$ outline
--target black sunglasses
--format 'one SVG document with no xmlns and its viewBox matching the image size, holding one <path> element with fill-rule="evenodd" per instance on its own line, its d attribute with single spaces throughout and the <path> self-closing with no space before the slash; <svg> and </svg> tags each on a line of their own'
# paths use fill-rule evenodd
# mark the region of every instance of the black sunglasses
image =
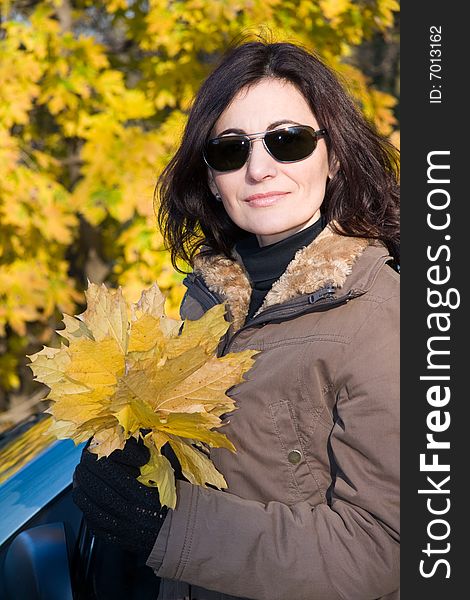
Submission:
<svg viewBox="0 0 470 600">
<path fill-rule="evenodd" d="M 265 147 L 269 154 L 278 162 L 287 163 L 300 161 L 311 155 L 317 146 L 318 138 L 327 135 L 327 129 L 316 130 L 308 125 L 294 125 L 279 129 L 271 130 L 260 133 L 245 135 L 229 135 L 213 138 L 206 142 L 203 152 L 203 157 L 206 164 L 214 170 L 223 172 L 242 168 L 250 156 L 253 140 L 262 139 Z"/>
</svg>

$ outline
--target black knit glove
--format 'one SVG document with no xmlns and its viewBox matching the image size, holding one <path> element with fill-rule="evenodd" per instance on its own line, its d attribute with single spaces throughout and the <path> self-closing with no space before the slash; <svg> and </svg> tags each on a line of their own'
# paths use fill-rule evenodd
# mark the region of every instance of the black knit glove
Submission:
<svg viewBox="0 0 470 600">
<path fill-rule="evenodd" d="M 167 507 L 161 506 L 157 489 L 148 487 L 137 481 L 140 471 L 139 467 L 149 462 L 150 452 L 142 442 L 130 437 L 123 450 L 116 450 L 107 457 L 99 459 L 85 447 L 74 474 L 72 496 L 74 501 L 84 514 L 85 520 L 93 533 L 134 553 L 149 555 L 168 511 Z"/>
</svg>

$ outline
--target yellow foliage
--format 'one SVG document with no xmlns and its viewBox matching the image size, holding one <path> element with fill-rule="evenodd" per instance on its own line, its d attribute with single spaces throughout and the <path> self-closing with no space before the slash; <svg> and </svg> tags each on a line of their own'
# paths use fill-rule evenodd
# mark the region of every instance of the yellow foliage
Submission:
<svg viewBox="0 0 470 600">
<path fill-rule="evenodd" d="M 142 293 L 138 302 L 128 305 L 120 289 L 115 291 L 91 283 L 86 291 L 87 309 L 75 318 L 65 315 L 63 321 L 65 328 L 57 332 L 69 343 L 57 348 L 44 347 L 40 352 L 30 356 L 30 365 L 36 379 L 51 388 L 48 397 L 53 402 L 48 411 L 55 419 L 51 431 L 59 438 L 68 437 L 79 443 L 91 437 L 90 451 L 102 457 L 122 448 L 129 437 L 142 438 L 150 451 L 150 461 L 142 470 L 139 480 L 149 485 L 158 485 L 162 504 L 175 508 L 176 498 L 173 469 L 168 461 L 159 451 L 167 440 L 181 460 L 183 474 L 191 481 L 203 486 L 209 484 L 226 487 L 224 478 L 192 442 L 196 442 L 237 451 L 225 435 L 212 429 L 222 426 L 221 415 L 237 408 L 225 391 L 240 382 L 245 372 L 252 366 L 254 351 L 246 351 L 217 358 L 215 353 L 221 337 L 227 331 L 229 324 L 224 318 L 224 305 L 216 305 L 195 322 L 174 320 L 167 317 L 164 311 L 165 298 L 156 284 Z"/>
<path fill-rule="evenodd" d="M 319 4 L 325 18 L 331 20 L 332 24 L 337 24 L 341 19 L 341 15 L 346 12 L 350 8 L 352 4 L 351 0 L 320 0 Z"/>
<path fill-rule="evenodd" d="M 26 3 L 0 0 L 1 20 L 0 57 L 0 336 L 18 334 L 38 345 L 54 338 L 54 320 L 59 312 L 73 312 L 83 300 L 83 287 L 91 254 L 99 255 L 110 286 L 122 286 L 125 297 L 136 302 L 142 289 L 157 279 L 165 295 L 168 314 L 176 318 L 183 293 L 182 276 L 174 271 L 156 226 L 152 200 L 156 179 L 178 146 L 192 98 L 227 44 L 242 33 L 250 40 L 264 33 L 274 41 L 294 41 L 318 52 L 350 82 L 351 90 L 361 107 L 381 132 L 395 140 L 398 136 L 393 111 L 396 99 L 372 87 L 364 75 L 350 64 L 354 48 L 374 33 L 389 30 L 399 6 L 397 0 L 246 0 L 229 1 L 199 0 L 152 0 L 134 11 L 126 0 L 87 0 L 74 4 L 69 23 L 59 10 L 62 0 Z M 0 362 L 0 380 L 7 388 L 17 386 L 20 380 L 11 370 L 21 357 L 12 353 Z M 92 247 L 84 231 L 91 227 L 96 240 Z"/>
</svg>

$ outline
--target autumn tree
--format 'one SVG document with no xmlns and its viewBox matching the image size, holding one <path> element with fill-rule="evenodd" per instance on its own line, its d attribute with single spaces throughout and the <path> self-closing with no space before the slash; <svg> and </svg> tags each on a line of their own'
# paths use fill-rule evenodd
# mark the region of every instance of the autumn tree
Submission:
<svg viewBox="0 0 470 600">
<path fill-rule="evenodd" d="M 390 38 L 399 4 L 396 0 L 72 0 L 0 1 L 0 386 L 3 391 L 3 404 L 46 393 L 33 385 L 25 356 L 45 344 L 55 345 L 62 313 L 77 314 L 83 306 L 86 281 L 122 286 L 129 301 L 135 301 L 143 289 L 156 281 L 167 296 L 167 313 L 175 315 L 183 292 L 182 275 L 174 271 L 156 226 L 152 200 L 155 181 L 177 146 L 193 96 L 226 47 L 236 38 L 253 39 L 261 35 L 273 41 L 297 41 L 318 52 L 341 75 L 366 115 L 383 134 L 396 138 L 395 96 L 371 85 L 371 80 L 357 67 L 357 50 L 373 40 Z"/>
</svg>

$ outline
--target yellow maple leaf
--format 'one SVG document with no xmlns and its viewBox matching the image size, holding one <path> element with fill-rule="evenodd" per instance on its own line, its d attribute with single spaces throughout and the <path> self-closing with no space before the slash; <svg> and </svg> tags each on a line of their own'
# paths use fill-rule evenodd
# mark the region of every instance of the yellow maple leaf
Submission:
<svg viewBox="0 0 470 600">
<path fill-rule="evenodd" d="M 31 360 L 31 367 L 37 378 L 43 383 L 51 387 L 52 384 L 61 381 L 65 379 L 64 373 L 67 366 L 70 362 L 70 358 L 67 353 L 63 351 L 65 347 L 63 346 L 60 348 L 55 348 L 45 347 L 34 355 L 28 356 Z"/>
<path fill-rule="evenodd" d="M 153 446 L 149 446 L 150 452 L 150 459 L 148 463 L 141 468 L 141 474 L 137 480 L 148 486 L 158 488 L 161 504 L 173 508 L 176 506 L 176 491 L 174 471 L 168 459 L 155 450 Z"/>
<path fill-rule="evenodd" d="M 211 354 L 215 352 L 221 338 L 226 332 L 230 323 L 224 320 L 223 316 L 225 312 L 224 306 L 220 304 L 215 306 L 205 313 L 200 319 L 193 321 L 186 321 L 184 327 L 182 335 L 173 337 L 167 342 L 167 352 L 169 358 L 181 355 L 185 350 L 200 346 L 205 349 L 206 353 Z"/>
<path fill-rule="evenodd" d="M 68 315 L 64 315 L 62 321 L 66 327 L 61 330 L 56 330 L 59 334 L 70 342 L 76 339 L 86 337 L 93 340 L 93 335 L 87 326 L 84 322 L 72 317 Z"/>
<path fill-rule="evenodd" d="M 66 367 L 65 373 L 73 379 L 89 387 L 111 386 L 116 385 L 119 377 L 124 373 L 125 365 L 125 356 L 121 353 L 115 338 L 108 337 L 98 341 L 87 339 L 80 339 L 71 344 L 68 349 L 70 358 L 70 362 Z"/>
<path fill-rule="evenodd" d="M 126 440 L 123 429 L 116 420 L 115 424 L 99 431 L 94 435 L 93 440 L 89 447 L 90 452 L 97 454 L 98 458 L 105 456 L 109 456 L 114 450 L 118 449 L 123 450 Z"/>
<path fill-rule="evenodd" d="M 67 341 L 58 348 L 45 348 L 30 357 L 30 366 L 36 378 L 50 387 L 48 398 L 53 401 L 47 410 L 54 418 L 50 431 L 58 438 L 72 438 L 76 444 L 91 439 L 89 450 L 101 458 L 124 446 L 129 437 L 141 438 L 150 451 L 150 460 L 141 470 L 139 480 L 149 486 L 158 487 L 162 504 L 174 508 L 176 504 L 176 491 L 173 467 L 161 451 L 166 442 L 170 444 L 179 460 L 184 476 L 195 485 L 226 487 L 225 478 L 216 469 L 207 454 L 213 446 L 235 452 L 236 448 L 226 435 L 216 430 L 224 424 L 220 416 L 237 408 L 233 399 L 226 394 L 228 389 L 242 381 L 244 373 L 252 366 L 254 351 L 249 350 L 216 357 L 217 346 L 230 325 L 225 319 L 225 307 L 217 304 L 196 321 L 169 319 L 164 312 L 165 299 L 157 284 L 143 291 L 138 302 L 128 305 L 120 289 L 113 290 L 90 283 L 86 293 L 87 309 L 77 317 L 63 316 L 64 329 L 57 331 Z"/>
<path fill-rule="evenodd" d="M 164 310 L 165 298 L 158 285 L 154 284 L 151 288 L 142 292 L 140 298 L 137 303 L 131 305 L 131 314 L 138 316 L 142 314 L 148 314 L 158 319 L 164 317 Z"/>
<path fill-rule="evenodd" d="M 206 484 L 214 485 L 220 489 L 227 488 L 226 482 L 222 474 L 216 470 L 212 462 L 203 453 L 198 451 L 192 446 L 186 442 L 172 437 L 170 443 L 180 463 L 183 475 L 192 483 L 206 487 Z"/>
<path fill-rule="evenodd" d="M 205 442 L 212 447 L 224 447 L 236 452 L 236 450 L 234 446 L 225 435 L 215 431 L 211 431 L 210 428 L 220 426 L 220 419 L 215 415 L 208 413 L 170 413 L 165 417 L 161 418 L 155 427 L 165 432 L 177 435 L 184 438 L 194 439 Z"/>
<path fill-rule="evenodd" d="M 219 406 L 226 408 L 228 398 L 225 393 L 228 388 L 240 381 L 243 373 L 251 364 L 252 352 L 248 350 L 237 353 L 232 353 L 220 358 L 210 358 L 197 370 L 190 374 L 177 385 L 163 387 L 154 405 L 158 410 L 181 412 L 194 412 L 191 408 L 195 404 L 207 411 L 211 411 Z M 188 411 L 183 411 L 184 407 L 188 407 Z"/>
<path fill-rule="evenodd" d="M 120 288 L 116 291 L 108 289 L 104 284 L 100 286 L 90 283 L 88 289 L 85 293 L 87 304 L 87 310 L 77 317 L 92 331 L 95 340 L 99 341 L 110 335 L 115 339 L 122 353 L 126 354 L 128 336 L 127 331 L 128 327 L 127 306 Z"/>
<path fill-rule="evenodd" d="M 145 313 L 132 323 L 132 336 L 129 342 L 128 352 L 147 352 L 156 346 L 156 342 L 164 340 L 164 334 L 160 326 L 160 319 L 148 313 Z"/>
</svg>

